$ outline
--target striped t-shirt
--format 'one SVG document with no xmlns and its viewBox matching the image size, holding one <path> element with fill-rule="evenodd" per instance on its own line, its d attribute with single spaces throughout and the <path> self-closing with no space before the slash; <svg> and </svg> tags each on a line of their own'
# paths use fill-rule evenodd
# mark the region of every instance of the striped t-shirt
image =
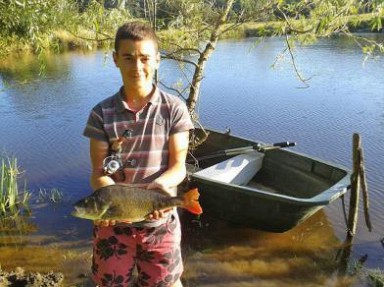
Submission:
<svg viewBox="0 0 384 287">
<path fill-rule="evenodd" d="M 194 128 L 186 106 L 183 101 L 175 96 L 165 93 L 156 87 L 154 92 L 147 105 L 138 111 L 134 111 L 130 110 L 127 104 L 123 99 L 123 89 L 121 88 L 119 92 L 96 105 L 92 110 L 89 116 L 87 124 L 83 133 L 84 136 L 107 142 L 111 145 L 126 132 L 126 136 L 122 145 L 122 151 L 121 156 L 124 167 L 124 183 L 133 184 L 146 184 L 151 182 L 162 174 L 168 168 L 168 144 L 170 135 L 180 132 L 187 131 Z M 115 180 L 119 181 L 116 177 Z"/>
</svg>

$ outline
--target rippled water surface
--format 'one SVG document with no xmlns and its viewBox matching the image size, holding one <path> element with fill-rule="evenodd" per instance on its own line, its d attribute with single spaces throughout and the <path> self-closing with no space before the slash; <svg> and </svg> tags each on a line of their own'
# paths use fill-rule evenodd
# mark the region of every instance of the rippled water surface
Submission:
<svg viewBox="0 0 384 287">
<path fill-rule="evenodd" d="M 287 55 L 280 55 L 285 48 L 282 39 L 272 38 L 259 43 L 254 39 L 222 41 L 208 63 L 199 104 L 200 119 L 204 126 L 221 130 L 230 127 L 233 134 L 265 142 L 272 142 L 290 140 L 299 143 L 295 150 L 350 167 L 352 134 L 357 131 L 362 137 L 371 203 L 371 214 L 374 230 L 368 233 L 362 213 L 351 253 L 350 263 L 364 259 L 363 265 L 368 268 L 384 268 L 384 246 L 382 242 L 384 235 L 384 178 L 382 170 L 384 163 L 384 82 L 382 78 L 384 63 L 383 57 L 364 58 L 359 48 L 345 38 L 326 39 L 309 46 L 299 48 L 295 51 L 297 66 L 304 78 L 309 78 L 308 87 L 298 80 Z M 120 76 L 109 55 L 102 52 L 89 53 L 72 53 L 47 57 L 45 78 L 39 78 L 39 65 L 34 57 L 19 56 L 2 64 L 0 70 L 2 82 L 0 89 L 0 148 L 4 154 L 15 156 L 24 173 L 28 189 L 37 194 L 39 189 L 59 189 L 65 197 L 59 204 L 36 202 L 36 195 L 31 208 L 32 216 L 21 218 L 19 233 L 14 233 L 11 228 L 3 228 L 0 249 L 0 265 L 5 269 L 21 265 L 34 270 L 63 270 L 68 286 L 84 281 L 89 272 L 91 227 L 88 221 L 73 218 L 68 215 L 71 202 L 91 192 L 88 182 L 89 173 L 88 142 L 81 135 L 90 108 L 102 99 L 116 92 L 121 84 Z M 184 221 L 185 286 L 351 286 L 358 283 L 353 279 L 337 276 L 339 267 L 334 260 L 345 236 L 345 228 L 340 199 L 299 226 L 284 234 L 269 233 L 238 227 L 203 217 L 201 225 L 195 225 L 188 216 Z M 159 78 L 165 85 L 172 85 L 184 76 L 174 63 L 162 61 Z M 378 35 L 377 39 L 383 42 L 383 36 Z"/>
</svg>

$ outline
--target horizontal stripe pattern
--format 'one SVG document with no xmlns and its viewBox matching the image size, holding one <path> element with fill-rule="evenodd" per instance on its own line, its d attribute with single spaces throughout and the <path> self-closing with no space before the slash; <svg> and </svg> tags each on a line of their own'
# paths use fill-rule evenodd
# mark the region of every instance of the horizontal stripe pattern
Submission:
<svg viewBox="0 0 384 287">
<path fill-rule="evenodd" d="M 123 140 L 121 159 L 123 159 L 125 180 L 123 182 L 131 184 L 144 184 L 149 183 L 158 177 L 167 169 L 169 152 L 168 148 L 169 136 L 176 133 L 193 129 L 193 125 L 185 105 L 179 98 L 168 94 L 160 90 L 156 87 L 154 94 L 146 106 L 141 110 L 137 112 L 131 111 L 123 100 L 122 89 L 117 93 L 101 102 L 93 108 L 89 116 L 88 121 L 83 133 L 84 136 L 107 142 L 111 145 L 116 140 L 121 137 L 127 129 L 131 135 Z"/>
</svg>

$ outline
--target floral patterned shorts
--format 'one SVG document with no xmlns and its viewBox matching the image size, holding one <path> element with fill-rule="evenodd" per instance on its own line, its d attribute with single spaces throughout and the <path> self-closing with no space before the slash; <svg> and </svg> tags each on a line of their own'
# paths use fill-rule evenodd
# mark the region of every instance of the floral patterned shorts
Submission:
<svg viewBox="0 0 384 287">
<path fill-rule="evenodd" d="M 172 215 L 167 222 L 157 227 L 148 228 L 121 226 L 112 226 L 106 227 L 94 226 L 93 239 L 93 259 L 92 266 L 93 280 L 99 287 L 125 287 L 129 286 L 152 287 L 164 287 L 169 286 L 176 282 L 180 277 L 183 271 L 183 266 L 180 247 L 181 236 L 180 223 L 177 215 Z M 138 275 L 134 281 L 133 273 L 136 266 Z"/>
</svg>

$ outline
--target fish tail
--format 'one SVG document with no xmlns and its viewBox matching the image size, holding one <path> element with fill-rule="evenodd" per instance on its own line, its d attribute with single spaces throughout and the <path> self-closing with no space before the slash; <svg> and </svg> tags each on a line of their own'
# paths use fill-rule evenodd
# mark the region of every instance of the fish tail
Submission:
<svg viewBox="0 0 384 287">
<path fill-rule="evenodd" d="M 198 199 L 200 195 L 197 188 L 195 188 L 190 190 L 183 195 L 183 206 L 181 206 L 190 212 L 198 215 L 203 213 L 202 208 L 199 203 L 198 200 Z"/>
</svg>

